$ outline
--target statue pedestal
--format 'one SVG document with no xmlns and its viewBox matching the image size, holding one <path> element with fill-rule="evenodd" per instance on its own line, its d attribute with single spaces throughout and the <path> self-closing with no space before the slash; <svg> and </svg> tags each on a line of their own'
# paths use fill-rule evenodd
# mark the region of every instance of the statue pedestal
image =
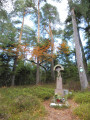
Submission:
<svg viewBox="0 0 90 120">
<path fill-rule="evenodd" d="M 58 94 L 63 96 L 64 92 L 63 94 L 63 89 L 55 89 L 55 94 Z"/>
<path fill-rule="evenodd" d="M 64 93 L 63 92 L 62 83 L 62 79 L 60 75 L 58 78 L 57 76 L 56 85 L 55 94 L 58 94 L 63 95 Z"/>
</svg>

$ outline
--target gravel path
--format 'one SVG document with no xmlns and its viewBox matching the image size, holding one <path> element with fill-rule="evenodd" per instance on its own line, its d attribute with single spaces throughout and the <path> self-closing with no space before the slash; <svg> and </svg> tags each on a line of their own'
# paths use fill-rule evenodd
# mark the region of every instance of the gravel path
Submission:
<svg viewBox="0 0 90 120">
<path fill-rule="evenodd" d="M 72 111 L 73 111 L 74 108 L 78 106 L 79 105 L 72 100 L 70 100 L 68 101 L 71 107 L 67 109 L 60 109 L 62 110 L 52 108 L 51 106 L 50 108 L 50 100 L 48 101 L 46 101 L 43 103 L 47 112 L 48 112 L 47 116 L 43 119 L 46 120 L 80 120 L 77 116 L 73 115 Z"/>
</svg>

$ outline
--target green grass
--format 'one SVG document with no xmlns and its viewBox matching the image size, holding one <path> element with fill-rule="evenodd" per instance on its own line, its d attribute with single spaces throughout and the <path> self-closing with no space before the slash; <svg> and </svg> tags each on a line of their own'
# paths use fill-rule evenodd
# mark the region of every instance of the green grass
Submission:
<svg viewBox="0 0 90 120">
<path fill-rule="evenodd" d="M 48 99 L 53 96 L 54 92 L 54 89 L 52 88 L 46 88 L 42 86 L 35 86 L 31 87 L 27 86 L 29 87 L 18 87 L 4 88 L 0 88 L 0 120 L 38 120 L 44 116 L 46 112 L 44 106 L 43 106 L 41 101 L 44 100 Z"/>
<path fill-rule="evenodd" d="M 75 94 L 74 98 L 75 102 L 80 103 L 90 103 L 90 92 L 88 91 L 84 91 L 86 92 L 79 92 L 75 93 Z"/>
<path fill-rule="evenodd" d="M 43 100 L 49 99 L 49 98 L 53 96 L 54 92 L 54 89 L 53 88 L 49 88 L 40 86 L 35 87 L 37 86 L 33 87 L 31 92 L 34 96 L 38 96 L 37 97 L 42 99 Z"/>
<path fill-rule="evenodd" d="M 90 120 L 90 92 L 88 91 L 84 91 L 86 92 L 81 92 L 75 93 L 74 98 L 75 102 L 79 103 L 81 105 L 79 106 L 76 108 L 75 107 L 74 114 L 78 115 L 81 119 L 82 120 Z"/>
<path fill-rule="evenodd" d="M 87 103 L 83 104 L 79 104 L 81 105 L 74 110 L 74 114 L 78 115 L 81 119 L 82 120 L 90 120 L 90 103 Z"/>
<path fill-rule="evenodd" d="M 0 88 L 0 120 L 42 120 L 46 113 L 44 106 L 42 105 L 42 101 L 51 98 L 53 95 L 54 97 L 54 90 L 55 86 L 49 85 L 44 85 L 42 86 L 22 86 L 16 87 L 4 88 Z M 78 92 L 68 95 L 67 98 L 72 98 L 81 106 L 79 106 L 74 110 L 74 114 L 78 115 L 81 119 L 82 120 L 90 120 L 90 92 L 86 91 L 84 92 Z M 62 109 L 65 109 L 64 105 Z"/>
</svg>

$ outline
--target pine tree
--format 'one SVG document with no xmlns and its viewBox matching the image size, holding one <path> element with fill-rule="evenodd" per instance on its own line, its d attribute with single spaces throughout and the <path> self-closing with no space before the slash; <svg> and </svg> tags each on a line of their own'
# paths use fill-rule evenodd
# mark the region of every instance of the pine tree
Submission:
<svg viewBox="0 0 90 120">
<path fill-rule="evenodd" d="M 73 27 L 74 37 L 75 43 L 76 53 L 77 63 L 79 74 L 80 79 L 81 87 L 82 90 L 86 89 L 88 86 L 87 76 L 86 75 L 84 66 L 81 54 L 82 54 L 81 51 L 80 47 L 79 38 L 77 26 L 76 19 L 74 11 L 74 8 L 71 8 L 72 21 Z M 68 1 L 70 5 L 71 0 L 68 0 Z"/>
<path fill-rule="evenodd" d="M 54 50 L 54 40 L 52 27 L 53 25 L 57 23 L 59 23 L 59 17 L 56 7 L 51 5 L 51 4 L 46 3 L 42 8 L 43 14 L 43 22 L 42 20 L 43 24 L 44 26 L 45 24 L 45 29 L 47 33 L 48 33 L 51 40 L 51 57 L 52 55 L 53 56 L 54 52 L 53 54 Z M 53 68 L 54 68 L 54 61 L 53 57 L 52 58 L 51 61 L 51 77 L 52 81 L 55 81 L 55 76 Z M 47 25 L 49 28 L 49 32 L 47 29 Z M 52 23 L 52 26 L 51 25 Z"/>
</svg>

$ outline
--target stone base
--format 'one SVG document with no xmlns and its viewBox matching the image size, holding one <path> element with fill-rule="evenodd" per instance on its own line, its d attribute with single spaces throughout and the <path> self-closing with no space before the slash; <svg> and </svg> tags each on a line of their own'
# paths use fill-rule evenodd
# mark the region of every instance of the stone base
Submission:
<svg viewBox="0 0 90 120">
<path fill-rule="evenodd" d="M 50 107 L 57 107 L 55 106 L 62 107 L 63 106 L 70 107 L 70 103 L 69 105 L 68 101 L 67 101 L 63 104 L 51 103 L 50 102 Z"/>
<path fill-rule="evenodd" d="M 55 94 L 65 95 L 64 94 L 63 89 L 55 89 Z"/>
</svg>

